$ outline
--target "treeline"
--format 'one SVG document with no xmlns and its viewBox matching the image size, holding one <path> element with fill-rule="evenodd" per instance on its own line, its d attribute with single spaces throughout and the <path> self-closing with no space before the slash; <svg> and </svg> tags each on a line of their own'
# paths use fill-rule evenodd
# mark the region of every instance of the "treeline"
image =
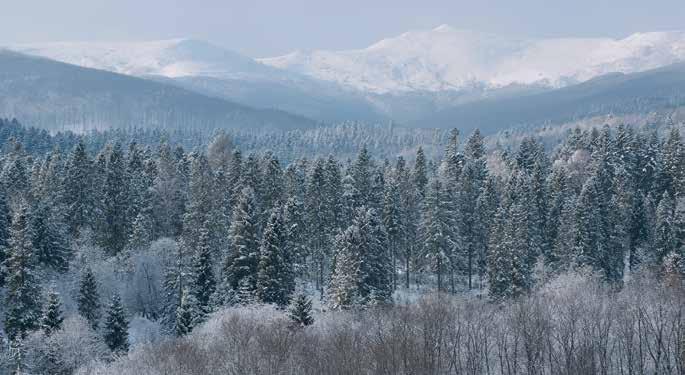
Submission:
<svg viewBox="0 0 685 375">
<path fill-rule="evenodd" d="M 435 158 L 440 154 L 449 134 L 448 130 L 406 128 L 394 125 L 365 124 L 353 122 L 341 123 L 329 126 L 323 125 L 314 128 L 282 130 L 274 129 L 231 129 L 207 131 L 190 127 L 185 129 L 172 128 L 168 129 L 156 127 L 116 128 L 101 130 L 91 130 L 82 135 L 69 131 L 53 132 L 33 127 L 25 127 L 15 119 L 0 119 L 0 144 L 5 145 L 11 140 L 20 142 L 26 152 L 40 157 L 55 148 L 66 151 L 72 149 L 79 141 L 83 142 L 88 151 L 95 154 L 108 143 L 119 143 L 126 145 L 134 141 L 141 146 L 148 146 L 156 148 L 162 141 L 172 146 L 178 145 L 190 150 L 205 147 L 220 132 L 227 134 L 235 145 L 244 153 L 262 153 L 270 150 L 283 164 L 288 164 L 299 158 L 334 155 L 340 160 L 353 159 L 363 144 L 377 157 L 395 157 L 399 155 L 412 156 L 421 145 L 429 158 Z"/>
<path fill-rule="evenodd" d="M 227 134 L 219 134 L 204 148 L 191 151 L 163 142 L 156 147 L 110 142 L 95 153 L 88 149 L 89 136 L 79 138 L 70 150 L 55 148 L 45 154 L 27 152 L 22 143 L 8 138 L 0 162 L 0 252 L 5 300 L 3 311 L 8 363 L 20 367 L 34 332 L 51 337 L 42 353 L 46 365 L 58 361 L 68 340 L 100 343 L 86 346 L 93 359 L 126 352 L 131 341 L 129 325 L 136 316 L 165 332 L 185 335 L 215 311 L 227 306 L 263 303 L 286 307 L 298 290 L 312 285 L 328 310 L 343 310 L 390 304 L 397 289 L 416 287 L 440 292 L 477 291 L 496 301 L 523 296 L 552 276 L 577 268 L 593 269 L 608 283 L 618 286 L 638 269 L 648 268 L 663 276 L 682 273 L 685 238 L 685 149 L 677 126 L 664 137 L 623 127 L 573 131 L 562 145 L 548 153 L 536 139 L 526 138 L 516 152 L 488 152 L 478 130 L 461 143 L 458 130 L 451 131 L 442 159 L 428 158 L 420 146 L 413 158 L 377 159 L 363 146 L 352 161 L 334 157 L 298 158 L 285 166 L 270 152 L 244 154 Z"/>
</svg>

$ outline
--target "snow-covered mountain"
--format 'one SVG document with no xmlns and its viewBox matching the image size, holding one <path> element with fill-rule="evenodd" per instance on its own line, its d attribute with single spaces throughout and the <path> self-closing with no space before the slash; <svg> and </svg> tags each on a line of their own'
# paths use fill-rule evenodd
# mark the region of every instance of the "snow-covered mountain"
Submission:
<svg viewBox="0 0 685 375">
<path fill-rule="evenodd" d="M 586 81 L 597 76 L 613 72 L 632 73 L 661 67 L 685 60 L 685 32 L 655 32 L 634 34 L 624 39 L 594 38 L 527 39 L 454 29 L 446 24 L 431 30 L 407 32 L 397 37 L 385 39 L 364 49 L 344 51 L 298 51 L 284 56 L 260 59 L 262 63 L 328 81 L 334 82 L 360 90 L 378 93 L 461 90 L 473 87 L 500 88 L 517 84 L 527 85 L 534 84 L 556 87 Z"/>
<path fill-rule="evenodd" d="M 104 70 L 127 75 L 142 76 L 152 75 L 173 78 L 195 76 L 211 77 L 229 79 L 272 79 L 283 76 L 281 71 L 257 62 L 253 59 L 203 41 L 191 39 L 172 39 L 146 42 L 66 42 L 35 44 L 23 44 L 8 46 L 7 48 L 22 53 L 39 56 L 79 66 Z"/>
<path fill-rule="evenodd" d="M 637 73 L 685 61 L 685 31 L 637 33 L 622 39 L 602 38 L 524 38 L 461 30 L 444 25 L 431 30 L 413 31 L 380 41 L 364 49 L 343 51 L 299 51 L 280 57 L 254 59 L 203 41 L 191 39 L 177 39 L 143 42 L 71 42 L 13 45 L 9 49 L 80 66 L 159 80 L 210 96 L 257 108 L 278 109 L 325 122 L 352 120 L 375 122 L 395 121 L 406 123 L 421 121 L 434 113 L 471 103 L 498 98 L 514 97 L 571 86 L 611 73 Z"/>
</svg>

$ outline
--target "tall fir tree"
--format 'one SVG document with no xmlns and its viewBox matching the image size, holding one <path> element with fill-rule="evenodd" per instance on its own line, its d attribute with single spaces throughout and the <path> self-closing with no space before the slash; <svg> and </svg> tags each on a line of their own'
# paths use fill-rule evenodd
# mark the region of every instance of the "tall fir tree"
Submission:
<svg viewBox="0 0 685 375">
<path fill-rule="evenodd" d="M 46 336 L 49 336 L 55 332 L 59 331 L 62 327 L 64 319 L 62 315 L 62 309 L 59 294 L 52 290 L 48 294 L 45 309 L 41 321 L 42 329 Z"/>
<path fill-rule="evenodd" d="M 65 217 L 71 233 L 76 235 L 82 227 L 90 225 L 93 217 L 94 203 L 94 192 L 92 188 L 92 179 L 93 167 L 92 162 L 87 152 L 83 140 L 79 140 L 71 153 L 67 162 L 64 179 L 64 191 Z"/>
<path fill-rule="evenodd" d="M 454 223 L 451 219 L 449 199 L 439 178 L 433 178 L 429 185 L 429 190 L 426 197 L 425 206 L 422 222 L 422 232 L 423 252 L 424 258 L 428 260 L 430 269 L 436 274 L 437 284 L 438 291 L 444 291 L 444 277 L 452 259 L 453 241 L 450 235 L 452 226 Z"/>
<path fill-rule="evenodd" d="M 193 262 L 193 295 L 197 302 L 198 307 L 203 316 L 210 312 L 210 300 L 216 289 L 216 280 L 214 274 L 212 259 L 212 252 L 210 244 L 210 237 L 207 223 L 206 222 L 200 230 L 200 235 L 195 252 Z"/>
<path fill-rule="evenodd" d="M 293 322 L 297 325 L 303 327 L 309 326 L 314 323 L 314 319 L 312 316 L 312 301 L 303 293 L 298 293 L 293 297 L 288 313 L 288 315 Z"/>
<path fill-rule="evenodd" d="M 94 275 L 91 269 L 87 267 L 84 271 L 81 277 L 77 299 L 78 309 L 79 314 L 86 319 L 94 330 L 97 330 L 101 314 L 100 307 L 100 297 L 98 291 L 98 285 Z"/>
<path fill-rule="evenodd" d="M 176 311 L 174 330 L 177 336 L 184 336 L 191 332 L 200 322 L 203 315 L 197 301 L 191 292 L 184 291 L 180 304 Z"/>
<path fill-rule="evenodd" d="M 258 215 L 256 211 L 254 200 L 254 193 L 251 188 L 247 187 L 242 190 L 238 201 L 234 210 L 230 231 L 230 252 L 227 256 L 224 262 L 223 272 L 224 282 L 228 288 L 224 288 L 224 290 L 238 290 L 239 285 L 242 283 L 243 288 L 250 288 L 254 292 L 256 287 L 254 277 L 256 273 L 259 260 L 259 249 L 257 221 Z"/>
<path fill-rule="evenodd" d="M 662 264 L 665 257 L 677 249 L 677 243 L 675 221 L 675 212 L 676 204 L 675 200 L 666 189 L 660 201 L 656 211 L 655 236 L 654 240 L 655 260 L 658 264 Z"/>
<path fill-rule="evenodd" d="M 124 308 L 121 302 L 121 298 L 118 294 L 114 294 L 109 305 L 103 328 L 103 338 L 108 347 L 116 354 L 123 354 L 127 352 L 129 348 L 129 342 L 128 333 L 129 325 Z"/>
<path fill-rule="evenodd" d="M 39 281 L 35 274 L 35 266 L 33 256 L 34 251 L 32 241 L 32 235 L 29 223 L 29 210 L 27 202 L 22 199 L 13 217 L 12 224 L 10 229 L 9 252 L 5 265 L 7 270 L 6 287 L 6 293 L 5 330 L 9 339 L 14 340 L 24 338 L 28 332 L 38 328 L 41 315 L 41 295 Z"/>
<path fill-rule="evenodd" d="M 102 224 L 100 227 L 100 242 L 104 249 L 111 255 L 116 255 L 124 249 L 128 239 L 129 222 L 127 217 L 129 210 L 128 183 L 129 180 L 126 173 L 124 154 L 119 143 L 115 143 L 108 151 L 104 177 L 104 183 L 102 193 Z"/>
<path fill-rule="evenodd" d="M 287 250 L 287 242 L 286 231 L 283 223 L 282 214 L 280 209 L 273 209 L 266 227 L 261 244 L 260 251 L 260 258 L 257 271 L 257 295 L 262 303 L 275 304 L 282 307 L 287 305 L 294 288 L 294 276 L 291 257 Z"/>
<path fill-rule="evenodd" d="M 36 207 L 32 210 L 30 222 L 35 259 L 38 264 L 62 272 L 67 270 L 70 256 L 70 251 L 67 236 L 67 230 L 59 218 L 52 210 L 49 202 L 39 202 Z"/>
<path fill-rule="evenodd" d="M 419 147 L 416 154 L 415 162 L 413 171 L 412 176 L 413 184 L 418 194 L 419 201 L 421 201 L 425 198 L 426 194 L 426 190 L 428 183 L 428 170 L 426 157 L 422 147 Z"/>
<path fill-rule="evenodd" d="M 5 262 L 9 255 L 10 251 L 10 242 L 12 218 L 6 195 L 2 187 L 0 185 L 0 287 L 4 286 L 6 274 Z"/>
</svg>

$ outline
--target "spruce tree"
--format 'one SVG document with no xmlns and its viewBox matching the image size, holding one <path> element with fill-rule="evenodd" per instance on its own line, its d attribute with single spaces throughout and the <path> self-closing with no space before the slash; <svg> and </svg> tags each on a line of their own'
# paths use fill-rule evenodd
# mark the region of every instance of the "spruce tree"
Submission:
<svg viewBox="0 0 685 375">
<path fill-rule="evenodd" d="M 128 333 L 129 324 L 120 298 L 118 294 L 114 294 L 109 305 L 103 328 L 104 332 L 103 337 L 105 342 L 110 349 L 117 354 L 125 353 L 129 350 Z"/>
<path fill-rule="evenodd" d="M 108 151 L 107 162 L 105 169 L 102 199 L 102 224 L 100 227 L 100 242 L 104 249 L 111 255 L 116 255 L 124 249 L 128 239 L 129 220 L 128 216 L 129 210 L 128 184 L 129 180 L 126 173 L 124 155 L 120 145 L 117 143 Z"/>
<path fill-rule="evenodd" d="M 452 240 L 449 234 L 453 223 L 450 219 L 450 214 L 448 208 L 447 198 L 441 182 L 438 178 L 431 179 L 429 191 L 426 196 L 425 209 L 422 220 L 422 233 L 423 251 L 424 257 L 429 260 L 432 271 L 434 271 L 437 277 L 437 287 L 438 291 L 442 291 L 444 287 L 443 281 L 444 274 L 451 258 Z"/>
<path fill-rule="evenodd" d="M 197 302 L 198 307 L 203 314 L 207 314 L 210 309 L 210 299 L 215 291 L 216 287 L 216 281 L 213 268 L 212 259 L 212 253 L 210 245 L 210 236 L 207 228 L 208 224 L 206 223 L 200 230 L 200 236 L 193 262 L 193 295 Z"/>
<path fill-rule="evenodd" d="M 254 194 L 253 190 L 249 188 L 244 188 L 234 210 L 230 231 L 230 252 L 225 259 L 223 272 L 224 282 L 229 287 L 223 289 L 230 290 L 237 290 L 240 284 L 244 288 L 251 288 L 252 292 L 256 289 L 254 277 L 256 275 L 259 258 L 259 246 L 256 221 L 258 216 L 255 211 Z"/>
<path fill-rule="evenodd" d="M 10 236 L 11 232 L 10 230 L 12 222 L 12 218 L 6 194 L 0 185 L 0 287 L 5 285 L 6 270 L 4 265 L 10 251 Z"/>
<path fill-rule="evenodd" d="M 48 294 L 47 302 L 44 311 L 41 323 L 43 332 L 48 336 L 62 328 L 63 319 L 59 294 L 52 290 Z"/>
<path fill-rule="evenodd" d="M 40 202 L 32 212 L 30 223 L 32 234 L 33 247 L 35 252 L 36 262 L 39 264 L 62 272 L 67 270 L 68 266 L 70 250 L 67 239 L 66 227 L 61 222 L 59 217 L 53 213 L 47 202 L 45 203 Z"/>
<path fill-rule="evenodd" d="M 208 221 L 209 217 L 208 215 L 212 214 L 214 207 L 214 194 L 213 177 L 208 160 L 204 154 L 200 153 L 192 153 L 190 156 L 191 160 L 190 173 L 188 187 L 188 199 L 187 210 L 184 216 L 183 229 L 183 238 L 186 245 L 191 249 L 197 248 L 200 238 L 200 230 L 207 225 L 216 221 Z M 210 244 L 210 246 L 216 243 L 212 238 Z M 210 231 L 210 236 L 215 231 Z"/>
<path fill-rule="evenodd" d="M 271 152 L 267 152 L 264 157 L 262 162 L 263 166 L 262 181 L 262 200 L 260 206 L 265 217 L 268 221 L 269 211 L 282 201 L 284 189 L 283 182 L 283 171 L 277 158 Z"/>
<path fill-rule="evenodd" d="M 65 217 L 71 233 L 76 235 L 80 228 L 91 224 L 90 220 L 93 218 L 94 200 L 92 185 L 92 162 L 87 152 L 83 140 L 79 140 L 78 144 L 74 148 L 67 162 L 64 179 L 64 191 Z"/>
<path fill-rule="evenodd" d="M 335 256 L 333 268 L 327 293 L 328 302 L 333 309 L 344 309 L 360 305 L 359 278 L 359 262 L 360 264 L 358 249 L 361 248 L 363 240 L 360 232 L 360 228 L 353 224 L 349 226 L 346 230 L 338 235 L 335 242 Z"/>
<path fill-rule="evenodd" d="M 393 176 L 387 182 L 383 201 L 382 218 L 385 229 L 388 236 L 388 241 L 390 248 L 390 252 L 392 264 L 392 273 L 393 287 L 396 288 L 397 280 L 396 274 L 398 254 L 398 249 L 402 244 L 402 240 L 404 235 L 402 211 L 401 212 L 399 185 L 397 177 Z"/>
<path fill-rule="evenodd" d="M 5 330 L 10 340 L 24 338 L 28 332 L 39 327 L 41 312 L 40 289 L 39 282 L 35 275 L 35 266 L 33 256 L 32 235 L 28 217 L 29 211 L 26 201 L 21 199 L 17 210 L 13 216 L 12 225 L 10 229 L 9 252 L 5 265 L 7 270 L 6 289 Z"/>
<path fill-rule="evenodd" d="M 420 201 L 426 196 L 426 188 L 428 184 L 428 174 L 425 154 L 422 147 L 419 147 L 417 151 L 416 156 L 412 179 Z"/>
<path fill-rule="evenodd" d="M 309 253 L 307 245 L 307 236 L 305 218 L 301 201 L 294 197 L 290 197 L 287 201 L 283 209 L 283 222 L 286 233 L 286 250 L 291 258 L 293 265 L 293 272 L 297 275 L 302 275 L 306 272 L 307 260 Z"/>
<path fill-rule="evenodd" d="M 329 286 L 328 296 L 331 306 L 336 309 L 387 303 L 391 301 L 393 290 L 390 259 L 387 250 L 387 237 L 379 217 L 374 209 L 360 207 L 352 224 L 343 232 L 336 237 L 335 255 L 334 266 Z"/>
<path fill-rule="evenodd" d="M 87 268 L 82 275 L 79 288 L 79 293 L 77 299 L 79 314 L 86 319 L 94 330 L 97 330 L 101 314 L 100 309 L 100 297 L 98 291 L 98 286 L 91 268 Z"/>
<path fill-rule="evenodd" d="M 185 291 L 183 294 L 180 304 L 176 311 L 176 315 L 174 327 L 174 331 L 177 336 L 184 336 L 191 332 L 200 322 L 202 314 L 196 300 L 192 294 Z"/>
<path fill-rule="evenodd" d="M 655 255 L 657 264 L 662 264 L 665 257 L 676 250 L 677 244 L 675 221 L 675 201 L 668 191 L 665 191 L 657 208 L 656 215 L 654 246 L 655 246 Z"/>
<path fill-rule="evenodd" d="M 303 327 L 308 326 L 314 323 L 314 320 L 312 316 L 312 301 L 303 293 L 298 293 L 292 300 L 288 315 L 293 322 L 297 325 Z"/>
<path fill-rule="evenodd" d="M 286 306 L 294 288 L 294 278 L 292 267 L 291 256 L 287 252 L 287 239 L 280 209 L 273 209 L 267 225 L 263 237 L 260 250 L 260 258 L 258 266 L 257 281 L 257 295 L 262 303 L 275 304 L 279 306 Z"/>
</svg>

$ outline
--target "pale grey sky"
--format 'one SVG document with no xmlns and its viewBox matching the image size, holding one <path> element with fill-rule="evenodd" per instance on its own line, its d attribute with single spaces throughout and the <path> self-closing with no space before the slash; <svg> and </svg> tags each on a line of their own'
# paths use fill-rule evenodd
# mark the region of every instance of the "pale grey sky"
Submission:
<svg viewBox="0 0 685 375">
<path fill-rule="evenodd" d="M 142 40 L 181 37 L 204 39 L 249 56 L 260 57 L 278 55 L 297 49 L 339 49 L 362 48 L 380 39 L 414 29 L 428 29 L 444 23 L 459 28 L 524 36 L 606 36 L 619 37 L 640 31 L 685 29 L 685 0 L 406 0 L 124 0 L 0 0 L 0 44 L 55 41 Z"/>
</svg>

